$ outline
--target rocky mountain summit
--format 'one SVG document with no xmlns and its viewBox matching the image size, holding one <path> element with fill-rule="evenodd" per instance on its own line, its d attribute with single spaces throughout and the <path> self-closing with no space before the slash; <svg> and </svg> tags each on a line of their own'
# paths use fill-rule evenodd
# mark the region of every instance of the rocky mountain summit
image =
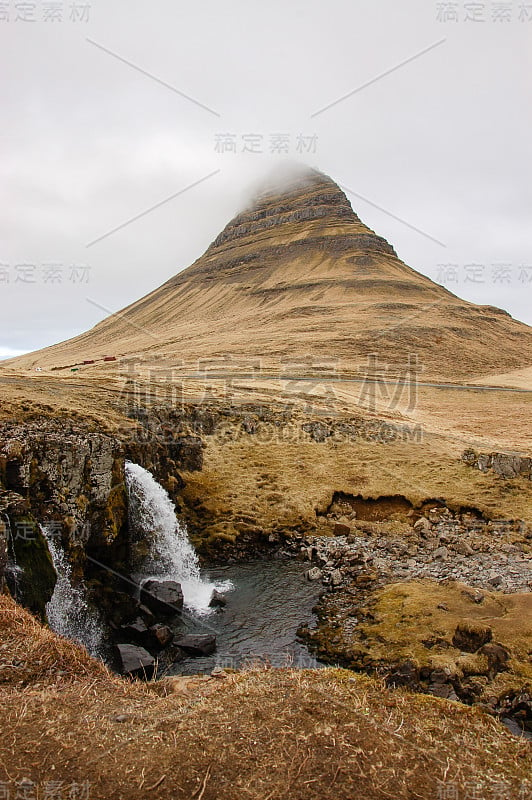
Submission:
<svg viewBox="0 0 532 800">
<path fill-rule="evenodd" d="M 338 374 L 353 374 L 374 352 L 385 354 L 387 363 L 401 369 L 413 353 L 422 367 L 424 378 L 469 379 L 529 366 L 532 361 L 532 330 L 499 309 L 465 302 L 402 262 L 391 245 L 361 221 L 337 183 L 317 170 L 303 169 L 261 190 L 246 209 L 233 218 L 200 258 L 151 293 L 76 338 L 10 362 L 18 369 L 69 370 L 76 368 L 88 376 L 114 376 L 122 359 L 134 358 L 138 367 L 156 358 L 159 368 L 185 371 L 209 360 L 237 359 L 244 372 L 259 366 L 280 373 L 286 364 L 303 359 L 330 360 Z"/>
</svg>

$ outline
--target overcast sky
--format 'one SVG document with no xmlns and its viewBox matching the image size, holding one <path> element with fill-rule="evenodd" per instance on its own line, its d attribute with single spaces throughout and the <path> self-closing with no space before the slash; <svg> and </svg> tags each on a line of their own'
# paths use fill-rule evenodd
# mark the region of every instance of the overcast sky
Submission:
<svg viewBox="0 0 532 800">
<path fill-rule="evenodd" d="M 441 3 L 430 0 L 285 0 L 184 3 L 177 0 L 94 0 L 88 2 L 0 2 L 1 111 L 0 186 L 1 217 L 0 280 L 2 322 L 0 356 L 43 347 L 79 333 L 158 286 L 197 258 L 245 201 L 251 184 L 284 159 L 300 160 L 324 171 L 342 185 L 361 219 L 391 242 L 405 262 L 466 299 L 502 307 L 532 325 L 532 136 L 532 2 Z"/>
</svg>

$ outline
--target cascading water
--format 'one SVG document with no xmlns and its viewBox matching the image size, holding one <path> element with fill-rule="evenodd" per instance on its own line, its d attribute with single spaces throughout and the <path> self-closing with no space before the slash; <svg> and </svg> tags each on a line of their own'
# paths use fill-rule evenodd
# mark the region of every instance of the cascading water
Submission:
<svg viewBox="0 0 532 800">
<path fill-rule="evenodd" d="M 205 613 L 209 611 L 209 604 L 213 590 L 227 591 L 232 588 L 231 582 L 215 583 L 202 580 L 197 554 L 189 540 L 186 529 L 176 518 L 175 508 L 168 494 L 149 472 L 140 466 L 131 462 L 126 462 L 125 471 L 129 500 L 130 528 L 139 541 L 147 539 L 150 543 L 150 552 L 142 566 L 143 577 L 177 580 L 181 585 L 186 606 L 197 611 Z"/>
<path fill-rule="evenodd" d="M 0 524 L 4 527 L 7 534 L 7 561 L 5 571 L 5 575 L 7 584 L 14 597 L 17 598 L 19 594 L 19 584 L 23 570 L 17 563 L 11 526 L 9 518 L 6 514 L 1 514 L 5 522 L 0 520 Z"/>
<path fill-rule="evenodd" d="M 41 530 L 47 541 L 49 549 L 57 575 L 57 580 L 52 597 L 46 606 L 46 611 L 48 622 L 52 630 L 61 635 L 82 644 L 93 657 L 102 657 L 103 640 L 102 629 L 102 624 L 96 612 L 89 608 L 86 601 L 84 588 L 82 584 L 75 586 L 72 582 L 72 568 L 56 537 L 44 526 Z"/>
</svg>

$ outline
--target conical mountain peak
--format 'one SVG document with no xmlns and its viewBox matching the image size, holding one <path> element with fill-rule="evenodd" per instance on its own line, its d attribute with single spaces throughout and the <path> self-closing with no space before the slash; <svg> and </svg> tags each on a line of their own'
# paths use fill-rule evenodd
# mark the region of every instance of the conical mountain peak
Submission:
<svg viewBox="0 0 532 800">
<path fill-rule="evenodd" d="M 308 234 L 308 223 L 312 223 L 312 229 L 326 225 L 358 225 L 368 232 L 354 212 L 345 194 L 333 180 L 319 171 L 306 167 L 291 165 L 282 169 L 275 170 L 257 187 L 247 208 L 234 217 L 214 241 L 211 247 L 216 248 L 229 243 L 235 244 L 250 237 L 260 236 L 264 231 L 275 229 L 280 235 L 293 233 L 297 234 L 297 222 L 303 226 L 307 225 L 306 232 Z"/>
<path fill-rule="evenodd" d="M 247 207 L 233 218 L 200 258 L 142 299 L 73 340 L 18 359 L 18 363 L 54 369 L 100 360 L 112 350 L 118 361 L 123 357 L 161 358 L 170 366 L 178 361 L 190 364 L 228 354 L 236 358 L 258 358 L 273 369 L 288 359 L 305 356 L 336 360 L 343 372 L 355 373 L 370 354 L 379 353 L 379 361 L 397 365 L 405 364 L 413 353 L 423 366 L 425 376 L 456 379 L 517 369 L 532 362 L 532 330 L 496 309 L 467 303 L 402 262 L 390 244 L 361 222 L 340 187 L 327 174 L 305 167 L 278 170 L 252 192 Z"/>
</svg>

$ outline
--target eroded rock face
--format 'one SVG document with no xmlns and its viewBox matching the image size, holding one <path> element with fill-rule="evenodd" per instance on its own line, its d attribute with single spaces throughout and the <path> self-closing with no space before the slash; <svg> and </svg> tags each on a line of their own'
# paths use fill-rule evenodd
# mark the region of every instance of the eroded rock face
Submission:
<svg viewBox="0 0 532 800">
<path fill-rule="evenodd" d="M 0 481 L 7 490 L 13 491 L 26 498 L 33 514 L 41 523 L 52 522 L 59 526 L 59 531 L 67 540 L 71 548 L 84 547 L 94 531 L 107 542 L 115 540 L 124 526 L 126 509 L 123 475 L 123 462 L 118 441 L 112 437 L 63 420 L 42 419 L 23 425 L 0 425 Z"/>
<path fill-rule="evenodd" d="M 47 544 L 35 519 L 31 512 L 30 502 L 16 492 L 0 488 L 0 590 L 5 582 L 13 596 L 39 618 L 44 621 L 46 603 L 51 599 L 56 581 L 56 575 Z M 9 570 L 7 569 L 10 557 L 12 562 Z"/>
<path fill-rule="evenodd" d="M 472 449 L 466 449 L 462 454 L 461 459 L 467 464 L 483 472 L 487 472 L 491 470 L 496 474 L 503 478 L 508 479 L 519 477 L 524 477 L 532 481 L 532 458 L 518 455 L 497 452 L 487 453 L 478 453 Z"/>
<path fill-rule="evenodd" d="M 324 245 L 338 244 L 343 238 L 348 238 L 349 242 L 345 244 L 345 249 L 373 250 L 395 255 L 394 249 L 381 237 L 373 234 L 367 229 L 365 233 L 359 232 L 360 222 L 345 194 L 334 181 L 327 176 L 314 170 L 304 169 L 299 174 L 295 174 L 278 185 L 273 181 L 268 185 L 254 199 L 250 207 L 232 219 L 215 240 L 207 252 L 208 255 L 222 251 L 225 246 L 259 241 L 264 232 L 279 229 L 286 225 L 315 221 L 335 225 L 353 223 L 355 232 L 352 237 L 337 237 L 333 240 L 323 240 Z"/>
</svg>

